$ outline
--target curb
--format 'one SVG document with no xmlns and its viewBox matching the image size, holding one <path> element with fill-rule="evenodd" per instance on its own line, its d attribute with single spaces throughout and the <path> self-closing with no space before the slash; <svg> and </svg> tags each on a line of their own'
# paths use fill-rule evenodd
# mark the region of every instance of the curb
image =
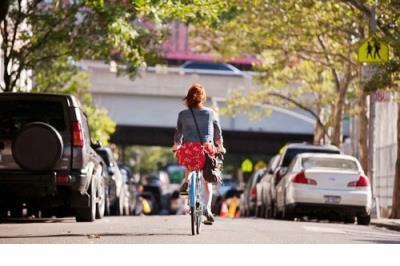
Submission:
<svg viewBox="0 0 400 266">
<path fill-rule="evenodd" d="M 375 221 L 371 221 L 370 224 L 375 226 L 378 227 L 384 228 L 395 231 L 400 231 L 400 224 L 394 224 L 381 222 Z"/>
</svg>

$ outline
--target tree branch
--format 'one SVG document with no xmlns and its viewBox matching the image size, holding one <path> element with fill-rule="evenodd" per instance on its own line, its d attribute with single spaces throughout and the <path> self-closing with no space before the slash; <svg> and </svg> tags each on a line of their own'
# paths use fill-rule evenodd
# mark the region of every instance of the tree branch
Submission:
<svg viewBox="0 0 400 266">
<path fill-rule="evenodd" d="M 342 2 L 347 3 L 351 5 L 359 10 L 367 16 L 371 16 L 371 12 L 369 7 L 365 4 L 362 2 L 358 0 L 341 0 Z"/>
<path fill-rule="evenodd" d="M 325 57 L 327 61 L 331 66 L 330 68 L 333 75 L 337 91 L 341 90 L 340 89 L 340 80 L 338 74 L 336 70 L 333 66 L 331 62 L 331 60 L 328 53 L 328 49 L 327 49 L 325 44 L 321 36 L 318 36 L 317 38 L 319 43 L 321 47 L 325 53 Z"/>
<path fill-rule="evenodd" d="M 322 127 L 324 134 L 324 136 L 328 137 L 328 139 L 330 139 L 329 135 L 327 133 L 326 127 L 323 123 L 318 115 L 311 109 L 305 106 L 289 97 L 278 93 L 267 93 L 267 96 L 271 96 L 280 98 L 289 102 L 293 104 L 303 110 L 311 114 L 315 119 L 318 124 Z"/>
</svg>

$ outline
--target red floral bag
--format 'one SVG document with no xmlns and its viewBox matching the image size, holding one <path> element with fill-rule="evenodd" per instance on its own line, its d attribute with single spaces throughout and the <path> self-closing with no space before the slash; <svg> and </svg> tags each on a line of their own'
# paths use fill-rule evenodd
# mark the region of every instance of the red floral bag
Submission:
<svg viewBox="0 0 400 266">
<path fill-rule="evenodd" d="M 205 165 L 206 158 L 205 153 L 209 154 L 210 156 L 214 156 L 214 149 L 213 145 L 209 144 L 203 145 L 199 142 L 191 142 L 183 144 L 177 151 L 176 156 L 177 160 L 179 164 L 184 166 L 190 171 L 203 170 Z"/>
</svg>

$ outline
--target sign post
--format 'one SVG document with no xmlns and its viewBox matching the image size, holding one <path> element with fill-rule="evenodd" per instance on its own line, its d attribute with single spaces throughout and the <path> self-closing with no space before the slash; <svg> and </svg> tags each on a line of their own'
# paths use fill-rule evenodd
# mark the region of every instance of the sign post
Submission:
<svg viewBox="0 0 400 266">
<path fill-rule="evenodd" d="M 362 42 L 358 50 L 358 62 L 362 64 L 370 64 L 365 66 L 361 66 L 361 83 L 364 84 L 374 78 L 374 77 L 378 72 L 378 68 L 377 64 L 381 64 L 387 62 L 389 59 L 389 46 L 384 42 L 375 36 L 377 30 L 376 11 L 376 7 L 375 5 L 370 8 L 371 17 L 370 18 L 369 32 L 371 37 Z M 368 175 L 370 179 L 373 197 L 375 201 L 376 215 L 378 219 L 380 217 L 379 202 L 375 195 L 375 172 L 374 163 L 375 141 L 375 130 L 376 108 L 377 92 L 371 92 L 369 99 L 369 106 L 368 153 Z"/>
</svg>

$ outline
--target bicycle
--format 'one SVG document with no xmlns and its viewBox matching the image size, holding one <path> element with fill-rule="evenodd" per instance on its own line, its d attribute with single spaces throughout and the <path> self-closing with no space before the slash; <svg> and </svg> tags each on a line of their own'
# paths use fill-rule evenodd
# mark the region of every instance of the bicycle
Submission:
<svg viewBox="0 0 400 266">
<path fill-rule="evenodd" d="M 189 192 L 188 194 L 191 218 L 191 229 L 192 235 L 195 235 L 200 233 L 200 229 L 202 221 L 203 207 L 201 201 L 201 171 L 192 171 L 190 175 Z"/>
</svg>

